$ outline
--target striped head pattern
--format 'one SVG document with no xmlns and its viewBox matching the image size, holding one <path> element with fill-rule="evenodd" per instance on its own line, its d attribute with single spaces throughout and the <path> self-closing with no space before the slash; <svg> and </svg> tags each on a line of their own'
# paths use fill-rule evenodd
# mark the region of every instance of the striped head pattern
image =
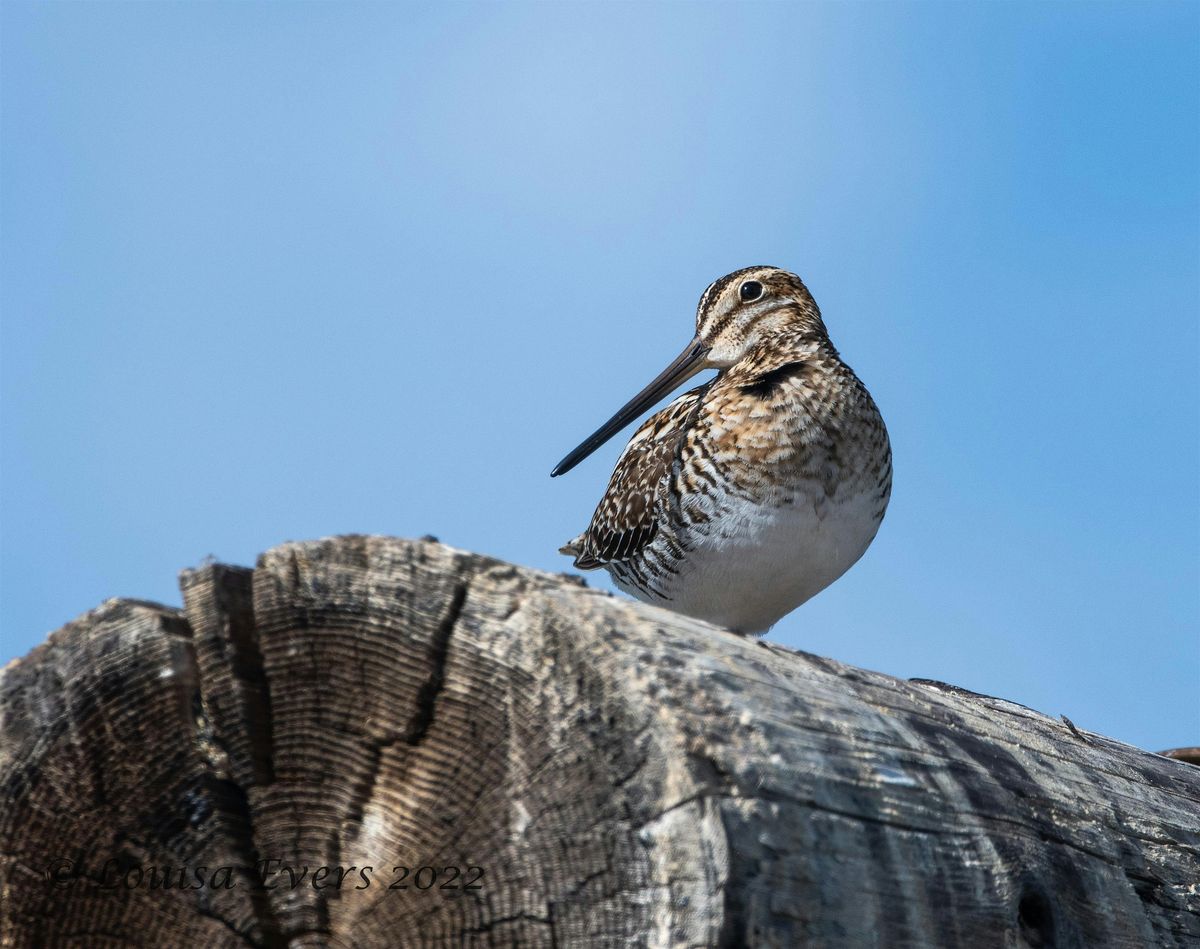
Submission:
<svg viewBox="0 0 1200 949">
<path fill-rule="evenodd" d="M 828 343 L 828 336 L 815 301 L 799 277 L 778 267 L 755 266 L 736 271 L 715 281 L 706 289 L 699 302 L 696 318 L 696 339 L 706 350 L 705 367 L 726 368 L 735 364 L 771 337 L 787 336 L 798 342 Z"/>
</svg>

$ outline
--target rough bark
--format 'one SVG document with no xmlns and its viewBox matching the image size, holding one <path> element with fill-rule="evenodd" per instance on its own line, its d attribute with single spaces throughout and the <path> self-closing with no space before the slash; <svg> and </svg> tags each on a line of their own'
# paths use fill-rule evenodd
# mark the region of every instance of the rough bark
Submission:
<svg viewBox="0 0 1200 949">
<path fill-rule="evenodd" d="M 349 537 L 280 546 L 262 556 L 255 570 L 211 564 L 182 574 L 185 610 L 114 600 L 61 629 L 0 677 L 0 943 L 6 946 L 484 946 L 1182 946 L 1200 943 L 1200 769 L 1101 737 L 1012 703 L 928 681 L 904 681 L 740 636 L 584 588 L 576 581 L 515 567 L 426 541 Z M 149 868 L 185 869 L 190 888 L 150 888 Z"/>
</svg>

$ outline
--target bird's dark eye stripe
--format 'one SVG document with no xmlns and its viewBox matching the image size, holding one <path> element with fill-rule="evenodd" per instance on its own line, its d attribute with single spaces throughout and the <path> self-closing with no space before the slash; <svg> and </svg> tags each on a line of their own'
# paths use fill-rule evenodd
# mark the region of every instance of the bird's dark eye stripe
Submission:
<svg viewBox="0 0 1200 949">
<path fill-rule="evenodd" d="M 760 282 L 751 280 L 743 283 L 739 290 L 740 299 L 744 302 L 751 302 L 760 298 L 763 294 L 764 288 Z"/>
</svg>

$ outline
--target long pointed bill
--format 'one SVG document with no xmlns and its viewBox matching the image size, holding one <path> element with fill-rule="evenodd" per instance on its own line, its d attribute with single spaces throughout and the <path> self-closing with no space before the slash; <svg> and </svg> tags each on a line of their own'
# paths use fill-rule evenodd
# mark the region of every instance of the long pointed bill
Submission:
<svg viewBox="0 0 1200 949">
<path fill-rule="evenodd" d="M 696 338 L 689 345 L 667 368 L 602 426 L 565 457 L 551 472 L 551 478 L 566 473 L 591 454 L 647 409 L 697 373 L 706 368 L 705 358 L 710 350 Z"/>
</svg>

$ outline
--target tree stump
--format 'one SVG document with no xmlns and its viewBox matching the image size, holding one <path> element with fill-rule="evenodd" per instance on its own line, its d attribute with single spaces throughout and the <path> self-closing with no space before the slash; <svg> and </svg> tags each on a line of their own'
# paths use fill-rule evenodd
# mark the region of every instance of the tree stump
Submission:
<svg viewBox="0 0 1200 949">
<path fill-rule="evenodd" d="M 1200 769 L 1101 737 L 1015 704 L 928 681 L 904 681 L 742 636 L 585 588 L 576 580 L 527 570 L 425 541 L 353 536 L 276 547 L 252 570 L 215 564 L 183 572 L 184 610 L 115 599 L 68 625 L 1 674 L 0 944 L 7 946 L 944 946 L 1140 947 L 1200 945 Z"/>
</svg>

